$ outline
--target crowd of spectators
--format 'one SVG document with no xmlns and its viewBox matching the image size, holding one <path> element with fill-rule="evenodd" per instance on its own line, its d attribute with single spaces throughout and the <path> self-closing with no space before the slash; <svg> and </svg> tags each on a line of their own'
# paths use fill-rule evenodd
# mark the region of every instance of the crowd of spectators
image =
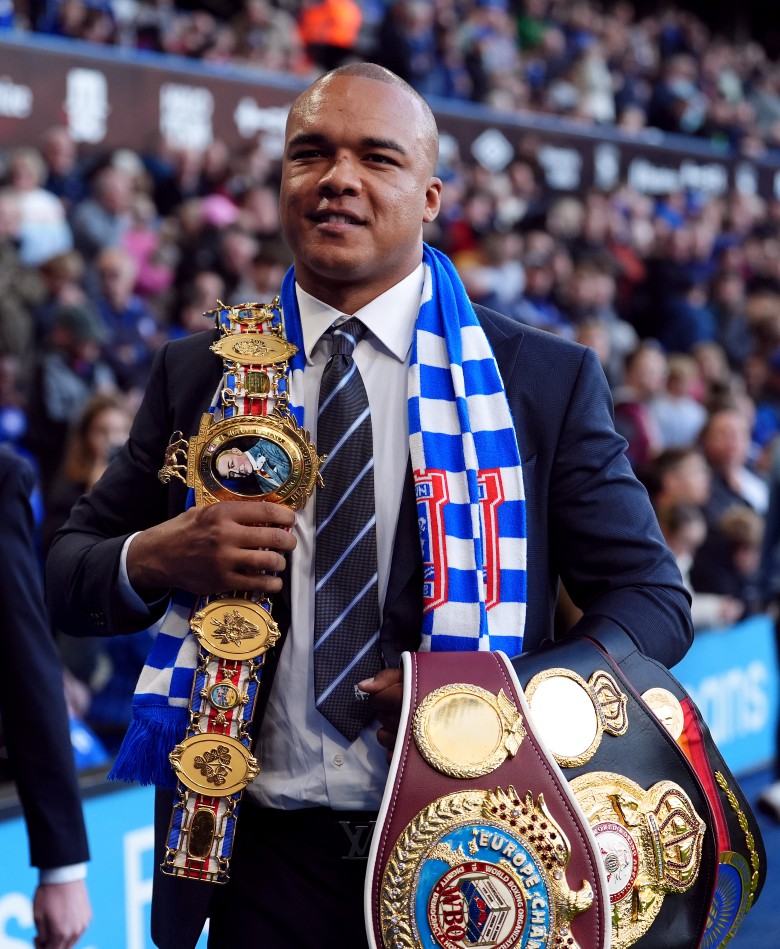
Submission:
<svg viewBox="0 0 780 949">
<path fill-rule="evenodd" d="M 425 229 L 425 239 L 451 255 L 472 298 L 518 320 L 587 344 L 597 351 L 614 394 L 616 425 L 628 441 L 628 457 L 653 498 L 665 534 L 693 594 L 696 629 L 725 626 L 766 607 L 780 591 L 780 573 L 761 569 L 761 549 L 770 549 L 780 534 L 780 514 L 762 541 L 772 482 L 780 500 L 780 455 L 772 457 L 780 435 L 780 202 L 735 192 L 711 200 L 692 190 L 650 198 L 625 185 L 578 195 L 549 192 L 531 140 L 518 142 L 514 158 L 502 172 L 491 171 L 449 149 L 437 169 L 445 183 L 441 216 Z M 30 146 L 0 150 L 0 438 L 34 459 L 40 476 L 44 547 L 79 493 L 90 488 L 122 440 L 145 387 L 152 359 L 164 341 L 209 328 L 203 313 L 217 304 L 272 299 L 291 258 L 278 230 L 278 161 L 261 136 L 239 151 L 216 140 L 203 151 L 79 150 L 64 127 L 54 127 Z M 715 43 L 689 14 L 674 13 L 638 22 L 624 3 L 604 16 L 592 5 L 527 1 L 519 14 L 492 0 L 457 11 L 449 0 L 410 0 L 373 13 L 381 49 L 408 52 L 389 64 L 427 92 L 455 94 L 509 106 L 548 107 L 568 83 L 578 117 L 609 123 L 633 108 L 650 117 L 659 86 L 651 69 L 686 62 L 708 77 L 703 113 L 714 117 L 735 89 L 734 114 L 758 116 L 753 78 L 771 76 L 775 68 L 757 48 Z M 42 7 L 31 21 L 40 29 L 209 57 L 217 47 L 262 67 L 309 70 L 313 54 L 337 62 L 331 43 L 306 53 L 295 24 L 303 11 L 250 0 L 238 10 L 186 11 L 161 3 L 88 4 L 67 0 Z M 148 643 L 126 641 L 116 656 L 114 643 L 64 643 L 74 705 L 112 745 L 128 711 L 129 687 Z M 587 98 L 580 83 L 583 60 L 593 75 L 604 73 L 615 95 Z M 425 35 L 432 28 L 437 39 L 428 52 L 421 38 L 417 56 L 390 35 Z M 555 51 L 570 63 L 556 78 L 550 73 Z M 760 140 L 771 143 L 773 124 L 768 122 Z M 462 37 L 470 35 L 478 69 Z M 753 133 L 732 140 L 742 148 Z"/>
<path fill-rule="evenodd" d="M 601 4 L 588 0 L 361 0 L 204 0 L 198 4 L 179 0 L 21 0 L 5 17 L 5 24 L 53 35 L 174 54 L 218 64 L 233 64 L 308 76 L 358 57 L 379 62 L 406 78 L 420 93 L 488 104 L 501 110 L 541 112 L 577 121 L 616 124 L 633 135 L 646 127 L 701 137 L 725 149 L 754 157 L 780 148 L 780 67 L 751 36 L 718 37 L 694 14 L 665 4 L 643 16 L 626 0 Z"/>
</svg>

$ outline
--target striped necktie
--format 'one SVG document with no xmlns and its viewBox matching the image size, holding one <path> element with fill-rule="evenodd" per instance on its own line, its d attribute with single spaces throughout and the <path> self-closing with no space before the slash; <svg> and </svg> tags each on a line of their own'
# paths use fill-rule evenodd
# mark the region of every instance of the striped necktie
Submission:
<svg viewBox="0 0 780 949">
<path fill-rule="evenodd" d="M 373 451 L 371 418 L 366 389 L 351 354 L 366 328 L 358 319 L 352 318 L 332 329 L 333 350 L 321 380 L 316 448 L 328 457 L 321 469 L 326 487 L 316 490 L 316 518 L 314 660 L 315 707 L 346 737 L 353 741 L 373 716 L 369 704 L 356 698 L 355 684 L 376 674 L 382 666 L 379 645 L 379 617 Z"/>
</svg>

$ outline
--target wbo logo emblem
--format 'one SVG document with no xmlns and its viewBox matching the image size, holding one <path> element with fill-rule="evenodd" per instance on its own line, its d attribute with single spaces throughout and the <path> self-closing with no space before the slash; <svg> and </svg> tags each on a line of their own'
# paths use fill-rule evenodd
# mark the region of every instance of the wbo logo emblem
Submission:
<svg viewBox="0 0 780 949">
<path fill-rule="evenodd" d="M 536 801 L 530 791 L 521 797 L 512 786 L 504 790 L 458 792 L 439 799 L 417 814 L 398 839 L 385 868 L 381 889 L 380 912 L 384 945 L 390 949 L 409 949 L 415 945 L 448 949 L 550 949 L 563 943 L 572 949 L 578 949 L 569 927 L 573 918 L 591 906 L 594 892 L 586 881 L 577 892 L 567 884 L 565 870 L 571 855 L 570 843 L 539 795 Z"/>
<path fill-rule="evenodd" d="M 473 838 L 487 838 L 491 842 L 488 848 L 472 848 L 487 859 L 467 860 L 462 850 L 450 852 L 456 860 L 463 856 L 464 862 L 449 869 L 433 886 L 428 902 L 428 923 L 432 935 L 443 949 L 462 949 L 466 947 L 489 946 L 493 949 L 510 949 L 519 943 L 528 947 L 545 945 L 550 927 L 548 895 L 538 866 L 519 840 L 496 833 L 495 829 L 482 825 L 468 828 Z M 527 895 L 531 907 L 527 907 L 522 877 L 507 863 L 495 863 L 494 841 L 500 850 L 508 848 L 516 854 L 522 853 L 525 858 L 522 865 L 529 867 L 536 891 Z M 526 928 L 528 937 L 524 943 L 520 942 Z M 447 860 L 447 854 L 437 854 Z M 486 855 L 479 849 L 488 850 Z"/>
</svg>

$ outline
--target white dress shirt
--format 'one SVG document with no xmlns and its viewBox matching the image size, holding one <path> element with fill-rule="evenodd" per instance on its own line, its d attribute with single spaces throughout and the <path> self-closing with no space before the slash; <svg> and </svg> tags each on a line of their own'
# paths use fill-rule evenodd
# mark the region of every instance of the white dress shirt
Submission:
<svg viewBox="0 0 780 949">
<path fill-rule="evenodd" d="M 366 728 L 351 745 L 314 707 L 313 669 L 315 499 L 298 512 L 294 529 L 298 545 L 291 556 L 291 625 L 280 658 L 256 750 L 261 772 L 246 793 L 263 806 L 287 809 L 314 806 L 361 810 L 379 808 L 387 773 L 385 751 L 376 740 L 377 723 Z M 369 329 L 355 349 L 354 358 L 365 385 L 372 415 L 378 552 L 378 592 L 381 611 L 388 583 L 395 534 L 409 454 L 407 394 L 408 362 L 423 283 L 422 264 L 412 274 L 354 314 Z M 304 425 L 316 445 L 318 400 L 321 376 L 330 353 L 330 340 L 321 338 L 331 326 L 347 317 L 296 286 L 301 316 L 306 362 L 303 380 Z M 300 403 L 301 393 L 293 392 L 293 401 Z"/>
</svg>

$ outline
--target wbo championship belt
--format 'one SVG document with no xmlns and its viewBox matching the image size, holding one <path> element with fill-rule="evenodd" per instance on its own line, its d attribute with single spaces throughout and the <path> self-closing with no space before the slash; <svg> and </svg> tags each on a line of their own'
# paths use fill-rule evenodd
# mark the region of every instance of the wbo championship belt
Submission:
<svg viewBox="0 0 780 949">
<path fill-rule="evenodd" d="M 527 703 L 511 664 L 502 653 L 404 653 L 404 708 L 390 774 L 372 842 L 366 882 L 366 922 L 370 949 L 471 949 L 608 949 L 610 942 L 610 906 L 607 877 L 595 837 L 560 768 L 535 734 Z"/>
<path fill-rule="evenodd" d="M 192 690 L 186 734 L 169 755 L 178 783 L 162 871 L 168 874 L 211 882 L 227 882 L 239 802 L 244 788 L 258 775 L 258 763 L 252 754 L 250 730 L 266 653 L 281 636 L 272 615 L 270 598 L 258 593 L 227 591 L 218 595 L 197 597 L 190 619 L 190 632 L 197 638 L 199 661 Z M 191 487 L 196 505 L 206 505 L 226 500 L 252 502 L 262 499 L 296 509 L 303 507 L 318 482 L 321 461 L 306 431 L 300 428 L 289 408 L 289 361 L 298 349 L 285 338 L 278 296 L 269 304 L 221 305 L 212 312 L 221 337 L 210 348 L 223 360 L 223 378 L 217 406 L 202 416 L 198 432 L 187 441 L 179 431 L 172 435 L 159 477 L 166 484 L 175 476 Z"/>
</svg>

